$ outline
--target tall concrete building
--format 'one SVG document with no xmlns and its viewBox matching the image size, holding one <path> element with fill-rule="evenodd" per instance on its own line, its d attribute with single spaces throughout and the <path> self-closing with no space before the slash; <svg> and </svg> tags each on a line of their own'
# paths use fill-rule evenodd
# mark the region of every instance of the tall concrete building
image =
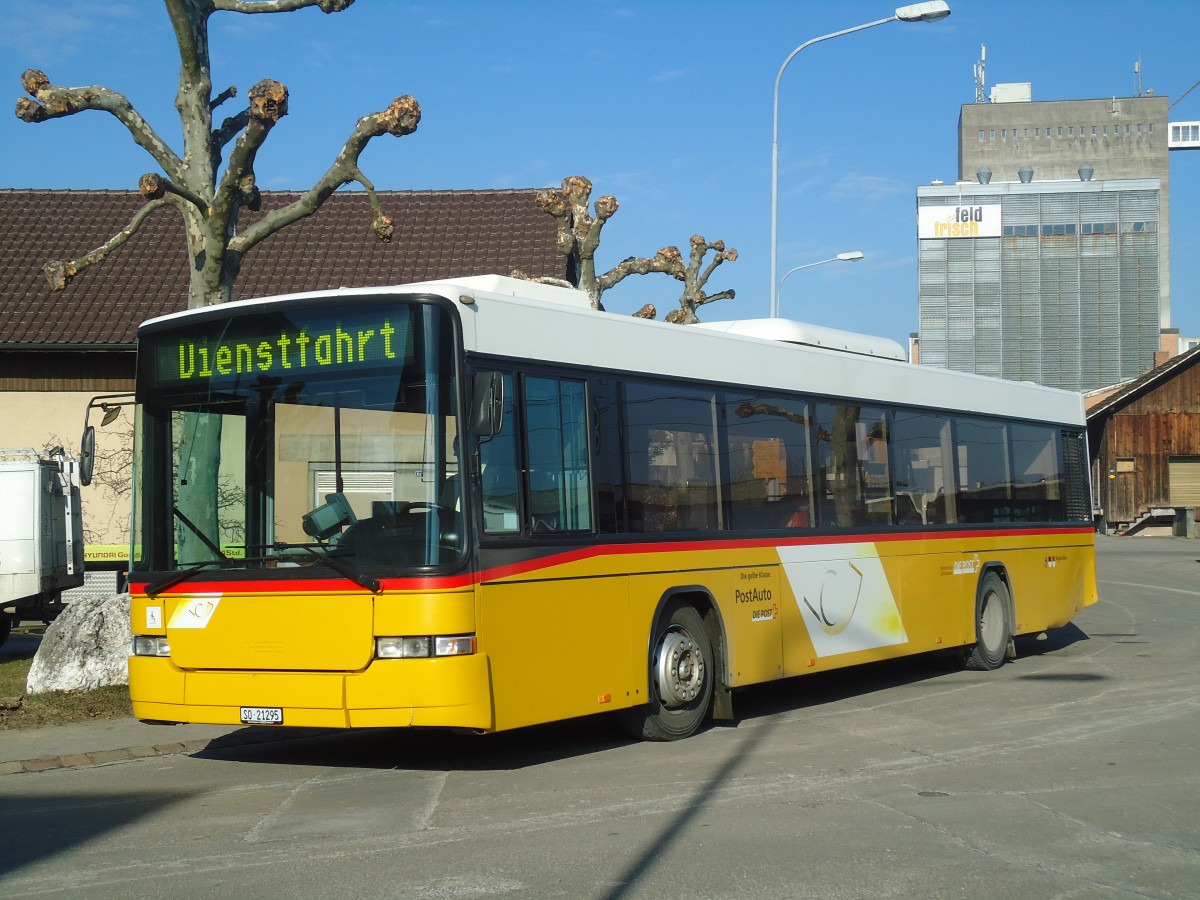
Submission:
<svg viewBox="0 0 1200 900">
<path fill-rule="evenodd" d="M 1034 102 L 1029 84 L 995 85 L 990 101 L 963 105 L 959 122 L 959 168 L 957 182 L 917 188 L 919 260 L 920 363 L 1085 391 L 1132 378 L 1152 368 L 1170 323 L 1168 118 L 1167 98 L 1148 96 L 1087 100 Z"/>
</svg>

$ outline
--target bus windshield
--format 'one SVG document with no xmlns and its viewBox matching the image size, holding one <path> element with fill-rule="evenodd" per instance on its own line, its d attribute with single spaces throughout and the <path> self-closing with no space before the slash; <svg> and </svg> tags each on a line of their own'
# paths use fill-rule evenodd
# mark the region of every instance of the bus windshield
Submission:
<svg viewBox="0 0 1200 900">
<path fill-rule="evenodd" d="M 413 568 L 456 563 L 464 546 L 458 444 L 454 332 L 447 313 L 436 304 L 392 296 L 347 299 L 336 306 L 253 307 L 247 311 L 220 310 L 173 328 L 170 320 L 149 325 L 139 337 L 138 397 L 139 415 L 135 457 L 134 571 L 260 571 L 277 577 L 292 569 L 309 577 L 374 577 Z"/>
</svg>

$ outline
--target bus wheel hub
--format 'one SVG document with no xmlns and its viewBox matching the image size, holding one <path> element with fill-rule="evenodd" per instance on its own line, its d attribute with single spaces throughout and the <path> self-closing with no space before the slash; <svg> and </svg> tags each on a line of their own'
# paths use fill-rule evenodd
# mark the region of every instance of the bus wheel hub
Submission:
<svg viewBox="0 0 1200 900">
<path fill-rule="evenodd" d="M 660 645 L 656 669 L 656 678 L 659 697 L 667 708 L 679 707 L 696 698 L 701 692 L 704 682 L 704 662 L 695 642 L 687 634 L 673 631 L 667 634 Z"/>
</svg>

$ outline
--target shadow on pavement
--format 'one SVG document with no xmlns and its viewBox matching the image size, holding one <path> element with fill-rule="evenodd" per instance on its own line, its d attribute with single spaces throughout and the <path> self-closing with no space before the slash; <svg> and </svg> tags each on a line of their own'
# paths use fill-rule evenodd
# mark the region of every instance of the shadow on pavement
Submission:
<svg viewBox="0 0 1200 900">
<path fill-rule="evenodd" d="M 91 841 L 108 833 L 117 831 L 137 820 L 156 813 L 187 798 L 189 794 L 139 793 L 98 794 L 94 792 L 58 795 L 49 798 L 35 791 L 6 791 L 0 794 L 0 832 L 4 837 L 0 844 L 0 877 Z"/>
<path fill-rule="evenodd" d="M 265 764 L 429 771 L 491 771 L 520 769 L 562 759 L 607 752 L 636 743 L 620 731 L 612 714 L 605 714 L 489 735 L 403 728 L 336 731 L 288 729 L 287 740 L 272 739 L 272 731 L 264 728 L 244 728 L 210 745 L 196 757 Z M 750 721 L 932 680 L 951 677 L 961 671 L 952 653 L 942 652 L 879 662 L 832 672 L 817 673 L 744 689 L 736 694 L 734 706 L 740 721 Z M 1089 639 L 1075 624 L 1049 633 L 1043 641 L 1031 636 L 1018 639 L 1018 658 L 1040 657 Z M 960 677 L 987 677 L 987 673 L 961 673 Z"/>
</svg>

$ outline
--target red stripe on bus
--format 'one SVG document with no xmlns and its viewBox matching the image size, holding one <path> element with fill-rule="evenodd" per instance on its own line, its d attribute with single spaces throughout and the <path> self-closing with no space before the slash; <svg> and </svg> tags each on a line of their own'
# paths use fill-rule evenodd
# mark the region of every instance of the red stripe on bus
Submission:
<svg viewBox="0 0 1200 900">
<path fill-rule="evenodd" d="M 621 543 L 583 547 L 483 570 L 455 574 L 381 579 L 385 590 L 397 591 L 444 590 L 459 589 L 483 582 L 503 579 L 591 559 L 617 555 L 774 548 L 779 547 L 917 541 L 973 540 L 1002 537 L 1064 536 L 1090 534 L 1094 531 L 1090 526 L 1059 528 L 984 529 L 930 533 L 882 533 L 855 535 L 819 535 L 790 538 L 767 537 L 748 539 L 681 541 L 627 544 Z M 344 592 L 345 578 L 323 578 L 299 581 L 196 581 L 173 586 L 161 595 L 204 593 L 259 593 Z M 130 583 L 130 593 L 144 595 L 148 583 Z"/>
</svg>

